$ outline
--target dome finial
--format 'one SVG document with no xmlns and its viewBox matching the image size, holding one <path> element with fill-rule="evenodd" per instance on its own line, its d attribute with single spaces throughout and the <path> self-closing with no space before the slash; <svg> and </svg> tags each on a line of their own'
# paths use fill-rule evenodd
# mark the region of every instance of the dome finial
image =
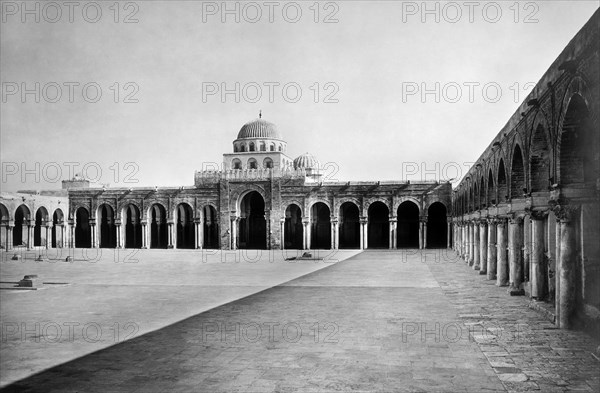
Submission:
<svg viewBox="0 0 600 393">
<path fill-rule="evenodd" d="M 259 110 L 259 118 L 262 118 L 262 110 Z"/>
</svg>

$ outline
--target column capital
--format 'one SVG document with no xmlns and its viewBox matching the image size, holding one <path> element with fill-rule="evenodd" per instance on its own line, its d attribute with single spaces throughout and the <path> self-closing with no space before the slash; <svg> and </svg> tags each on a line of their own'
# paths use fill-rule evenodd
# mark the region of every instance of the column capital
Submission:
<svg viewBox="0 0 600 393">
<path fill-rule="evenodd" d="M 573 219 L 574 215 L 579 212 L 579 206 L 564 205 L 560 205 L 556 204 L 558 205 L 553 206 L 552 210 L 560 222 L 565 222 L 565 223 L 569 222 Z"/>
<path fill-rule="evenodd" d="M 546 218 L 548 216 L 549 212 L 548 210 L 528 210 L 528 213 L 531 219 L 534 220 L 542 220 Z"/>
</svg>

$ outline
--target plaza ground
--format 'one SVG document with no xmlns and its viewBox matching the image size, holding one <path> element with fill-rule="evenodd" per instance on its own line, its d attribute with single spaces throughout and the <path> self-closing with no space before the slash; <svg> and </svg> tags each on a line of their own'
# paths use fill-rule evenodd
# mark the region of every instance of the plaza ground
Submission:
<svg viewBox="0 0 600 393">
<path fill-rule="evenodd" d="M 73 262 L 64 262 L 61 255 L 36 263 L 32 253 L 15 262 L 3 253 L 0 269 L 4 289 L 27 274 L 38 274 L 46 284 L 43 290 L 31 291 L 2 290 L 0 315 L 2 319 L 1 382 L 7 391 L 256 391 L 474 391 L 599 391 L 598 359 L 593 355 L 598 343 L 584 333 L 557 329 L 541 314 L 528 307 L 529 299 L 511 296 L 467 266 L 450 250 L 323 251 L 326 261 L 286 261 L 281 252 L 160 251 L 144 250 L 125 258 L 127 251 L 115 255 L 113 249 L 96 259 L 76 249 Z"/>
</svg>

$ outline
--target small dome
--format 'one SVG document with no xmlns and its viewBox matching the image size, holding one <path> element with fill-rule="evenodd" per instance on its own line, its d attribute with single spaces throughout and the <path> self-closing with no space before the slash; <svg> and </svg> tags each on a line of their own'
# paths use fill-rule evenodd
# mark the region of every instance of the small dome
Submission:
<svg viewBox="0 0 600 393">
<path fill-rule="evenodd" d="M 275 124 L 271 123 L 260 118 L 249 122 L 243 125 L 238 134 L 237 139 L 263 138 L 266 139 L 275 139 L 282 140 L 281 134 L 279 132 Z"/>
<path fill-rule="evenodd" d="M 305 153 L 294 159 L 293 164 L 295 169 L 317 169 L 318 167 L 318 163 L 314 156 L 308 153 Z"/>
</svg>

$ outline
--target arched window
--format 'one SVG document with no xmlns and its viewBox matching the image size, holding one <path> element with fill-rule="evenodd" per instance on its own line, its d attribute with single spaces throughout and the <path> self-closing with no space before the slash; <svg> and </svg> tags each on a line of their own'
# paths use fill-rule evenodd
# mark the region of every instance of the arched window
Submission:
<svg viewBox="0 0 600 393">
<path fill-rule="evenodd" d="M 250 142 L 249 147 L 249 151 L 251 152 L 255 151 L 255 146 L 254 142 Z"/>
<path fill-rule="evenodd" d="M 278 151 L 282 152 L 280 151 L 283 151 L 283 149 L 282 145 L 279 145 L 278 150 Z"/>
<path fill-rule="evenodd" d="M 240 152 L 245 152 L 246 150 L 245 146 L 246 145 L 242 144 L 240 146 Z"/>
<path fill-rule="evenodd" d="M 238 159 L 234 159 L 232 162 L 232 169 L 237 170 L 243 169 L 242 168 L 242 164 L 240 160 Z"/>
<path fill-rule="evenodd" d="M 264 159 L 263 163 L 263 167 L 267 169 L 269 169 L 273 168 L 273 162 L 271 158 L 268 157 Z"/>
<path fill-rule="evenodd" d="M 250 158 L 248 161 L 248 169 L 258 169 L 257 162 L 254 158 Z"/>
<path fill-rule="evenodd" d="M 234 144 L 234 152 L 238 152 L 238 145 L 236 144 Z"/>
<path fill-rule="evenodd" d="M 274 144 L 270 144 L 269 149 L 271 151 L 275 151 L 275 146 Z"/>
<path fill-rule="evenodd" d="M 260 145 L 260 151 L 266 151 L 266 146 L 264 142 L 261 142 Z"/>
</svg>

